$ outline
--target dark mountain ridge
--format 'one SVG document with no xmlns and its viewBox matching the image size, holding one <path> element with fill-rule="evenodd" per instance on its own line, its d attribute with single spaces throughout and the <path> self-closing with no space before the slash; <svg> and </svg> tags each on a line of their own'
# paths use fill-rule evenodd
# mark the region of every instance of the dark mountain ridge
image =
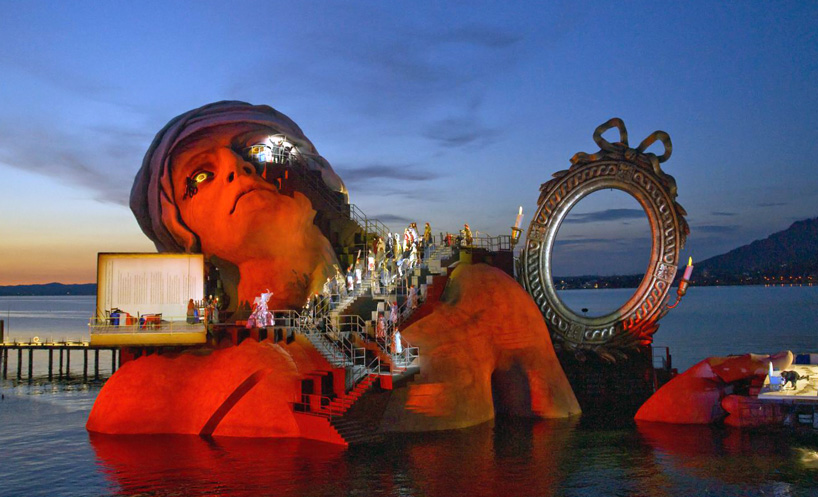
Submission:
<svg viewBox="0 0 818 497">
<path fill-rule="evenodd" d="M 768 283 L 773 279 L 779 281 L 805 283 L 811 281 L 818 282 L 818 217 L 795 222 L 785 230 L 777 232 L 764 239 L 754 241 L 725 253 L 696 263 L 696 270 L 693 278 L 697 284 L 734 284 L 738 283 L 761 284 Z"/>
<path fill-rule="evenodd" d="M 54 283 L 43 284 L 0 286 L 0 296 L 43 296 L 66 295 L 96 295 L 96 290 L 97 286 L 95 283 L 81 284 L 64 284 L 53 282 Z"/>
</svg>

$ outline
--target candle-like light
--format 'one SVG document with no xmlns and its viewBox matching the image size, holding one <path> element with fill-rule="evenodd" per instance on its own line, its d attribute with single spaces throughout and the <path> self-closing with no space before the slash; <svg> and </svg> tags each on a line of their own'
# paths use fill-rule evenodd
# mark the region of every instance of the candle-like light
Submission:
<svg viewBox="0 0 818 497">
<path fill-rule="evenodd" d="M 514 228 L 519 228 L 521 223 L 522 217 L 522 206 L 519 207 L 518 215 L 517 215 L 515 223 Z"/>
<path fill-rule="evenodd" d="M 689 260 L 682 278 L 679 282 L 679 285 L 677 289 L 677 298 L 674 304 L 668 306 L 668 308 L 672 309 L 676 307 L 682 298 L 686 293 L 689 284 L 689 280 L 691 276 L 693 268 L 692 257 L 689 257 Z"/>
<path fill-rule="evenodd" d="M 692 271 L 694 267 L 692 263 L 692 257 L 689 257 L 689 261 L 687 265 L 682 279 L 685 280 L 689 280 L 692 273 Z"/>
</svg>

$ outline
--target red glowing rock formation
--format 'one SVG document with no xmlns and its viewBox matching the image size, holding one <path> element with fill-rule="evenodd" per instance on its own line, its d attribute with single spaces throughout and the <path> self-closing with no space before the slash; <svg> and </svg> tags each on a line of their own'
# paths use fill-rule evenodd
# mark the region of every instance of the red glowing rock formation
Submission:
<svg viewBox="0 0 818 497">
<path fill-rule="evenodd" d="M 555 354 L 547 328 L 538 309 L 529 295 L 512 279 L 500 270 L 484 264 L 461 265 L 454 270 L 439 302 L 426 304 L 434 306 L 429 314 L 403 331 L 403 338 L 421 350 L 420 374 L 406 388 L 394 391 L 381 426 L 384 431 L 424 431 L 460 428 L 475 425 L 494 418 L 496 408 L 515 414 L 560 418 L 580 413 L 580 407 Z"/>
<path fill-rule="evenodd" d="M 88 431 L 111 434 L 204 434 L 252 437 L 298 437 L 303 436 L 289 404 L 300 397 L 302 375 L 318 369 L 329 369 L 329 365 L 305 339 L 297 339 L 288 345 L 246 340 L 240 345 L 219 350 L 198 349 L 172 355 L 149 355 L 127 363 L 109 379 L 97 398 L 87 423 Z"/>
<path fill-rule="evenodd" d="M 683 424 L 710 424 L 724 419 L 725 423 L 737 426 L 741 425 L 741 421 L 735 416 L 729 414 L 739 412 L 739 405 L 747 401 L 735 397 L 740 397 L 731 394 L 738 388 L 744 392 L 753 384 L 759 384 L 767 376 L 770 361 L 776 369 L 786 369 L 792 363 L 793 355 L 787 350 L 771 356 L 767 355 L 747 354 L 739 356 L 721 357 L 712 357 L 702 361 L 676 377 L 662 387 L 641 406 L 635 417 L 636 421 L 650 421 Z"/>
</svg>

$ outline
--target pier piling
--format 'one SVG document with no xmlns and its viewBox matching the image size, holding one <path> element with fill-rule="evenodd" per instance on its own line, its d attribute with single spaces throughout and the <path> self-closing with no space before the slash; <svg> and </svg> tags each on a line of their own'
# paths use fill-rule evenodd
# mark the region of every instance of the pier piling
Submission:
<svg viewBox="0 0 818 497">
<path fill-rule="evenodd" d="M 118 346 L 100 347 L 93 346 L 86 342 L 56 342 L 41 343 L 37 341 L 29 343 L 23 343 L 16 341 L 12 343 L 0 343 L 0 377 L 3 381 L 8 379 L 9 358 L 9 350 L 17 350 L 17 380 L 21 381 L 25 377 L 28 382 L 32 382 L 36 379 L 38 368 L 34 367 L 35 360 L 45 361 L 47 351 L 47 375 L 48 381 L 59 380 L 70 380 L 72 375 L 71 366 L 71 351 L 82 350 L 82 382 L 91 381 L 89 351 L 93 349 L 93 359 L 94 363 L 93 380 L 98 381 L 109 377 L 106 371 L 100 371 L 101 366 L 100 359 L 107 360 L 106 356 L 100 357 L 100 349 L 111 354 L 111 375 L 119 368 L 118 360 L 122 359 L 121 355 L 117 358 Z M 46 371 L 46 365 L 44 364 L 38 369 L 44 378 Z M 24 364 L 25 359 L 24 350 L 27 351 L 28 365 Z M 75 371 L 75 377 L 79 377 L 79 371 Z M 54 357 L 56 351 L 59 355 L 58 359 Z"/>
</svg>

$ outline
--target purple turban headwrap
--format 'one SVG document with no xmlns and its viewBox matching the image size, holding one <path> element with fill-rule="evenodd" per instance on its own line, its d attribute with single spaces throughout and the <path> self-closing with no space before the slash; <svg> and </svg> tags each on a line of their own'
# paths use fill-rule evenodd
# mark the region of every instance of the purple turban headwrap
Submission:
<svg viewBox="0 0 818 497">
<path fill-rule="evenodd" d="M 200 252 L 199 237 L 186 226 L 175 203 L 170 160 L 173 151 L 180 142 L 203 129 L 238 123 L 252 123 L 271 128 L 275 134 L 282 134 L 295 146 L 309 169 L 319 170 L 325 183 L 330 189 L 346 194 L 346 187 L 326 160 L 318 154 L 315 148 L 295 122 L 285 115 L 266 105 L 254 105 L 238 101 L 222 101 L 203 106 L 185 113 L 171 120 L 155 137 L 143 160 L 142 166 L 136 176 L 130 195 L 130 206 L 142 230 L 155 244 L 158 252 Z"/>
</svg>

